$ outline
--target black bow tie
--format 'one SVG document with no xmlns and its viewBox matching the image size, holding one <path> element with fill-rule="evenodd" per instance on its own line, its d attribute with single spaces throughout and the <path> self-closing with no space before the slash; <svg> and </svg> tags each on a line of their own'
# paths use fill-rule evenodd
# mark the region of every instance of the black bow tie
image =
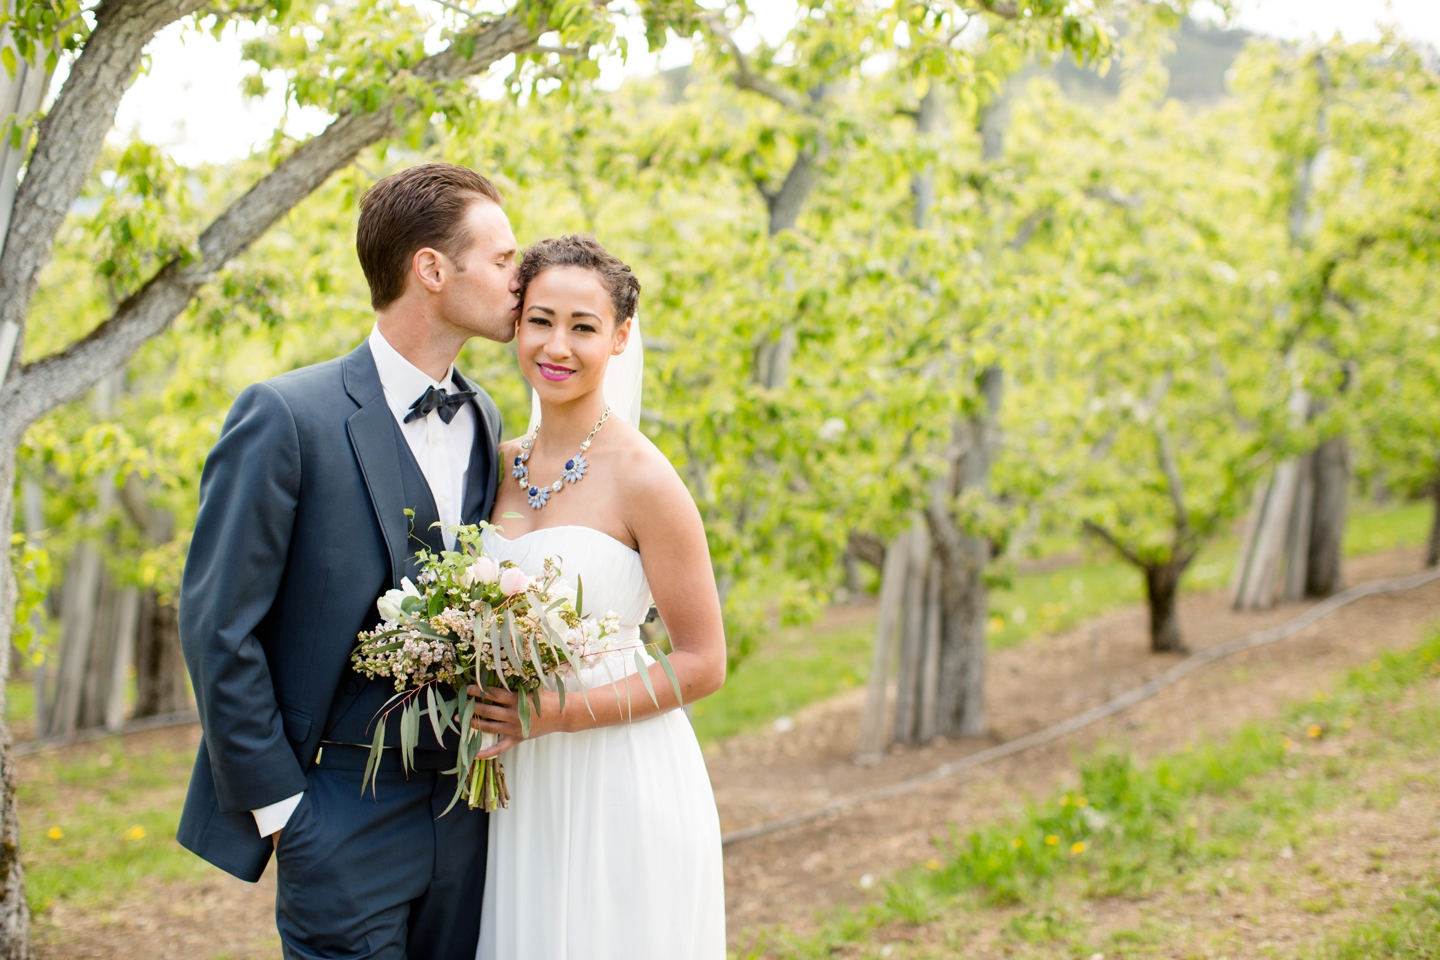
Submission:
<svg viewBox="0 0 1440 960">
<path fill-rule="evenodd" d="M 426 417 L 431 411 L 437 411 L 443 423 L 449 424 L 463 405 L 476 395 L 475 390 L 458 391 L 454 393 L 448 393 L 442 389 L 431 386 L 410 406 L 410 412 L 404 419 L 405 423 Z"/>
</svg>

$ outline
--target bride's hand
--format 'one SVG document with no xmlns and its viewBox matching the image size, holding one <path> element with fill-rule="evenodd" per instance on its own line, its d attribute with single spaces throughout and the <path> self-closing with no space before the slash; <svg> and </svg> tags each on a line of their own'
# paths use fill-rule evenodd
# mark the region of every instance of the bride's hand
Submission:
<svg viewBox="0 0 1440 960">
<path fill-rule="evenodd" d="M 476 729 L 501 736 L 501 740 L 493 746 L 476 754 L 481 758 L 496 757 L 520 743 L 523 739 L 518 707 L 518 693 L 491 686 L 483 690 L 478 685 L 469 685 L 468 694 L 479 701 L 471 724 Z M 530 715 L 529 740 L 566 729 L 560 709 L 558 695 L 552 691 L 540 690 L 540 715 L 532 707 Z"/>
</svg>

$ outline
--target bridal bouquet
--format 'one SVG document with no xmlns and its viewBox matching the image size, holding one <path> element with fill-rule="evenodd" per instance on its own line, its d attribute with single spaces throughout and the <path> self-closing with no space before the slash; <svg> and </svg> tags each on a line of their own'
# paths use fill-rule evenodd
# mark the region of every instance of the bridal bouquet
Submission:
<svg viewBox="0 0 1440 960">
<path fill-rule="evenodd" d="M 482 553 L 481 532 L 487 523 L 457 529 L 457 551 L 419 552 L 418 586 L 406 578 L 401 589 L 388 591 L 376 602 L 383 621 L 375 630 L 361 633 L 351 659 L 356 670 L 369 678 L 392 678 L 397 692 L 379 715 L 363 781 L 375 786 L 389 716 L 398 710 L 402 767 L 411 770 L 423 715 L 442 744 L 447 730 L 459 736 L 456 768 L 457 787 L 447 811 L 461 798 L 486 811 L 508 806 L 509 797 L 500 758 L 481 759 L 474 755 L 498 742 L 498 736 L 471 728 L 478 701 L 468 695 L 468 685 L 519 692 L 518 709 L 523 736 L 528 736 L 532 716 L 541 714 L 540 688 L 556 691 L 563 711 L 569 677 L 584 698 L 581 664 L 612 650 L 609 639 L 619 628 L 614 612 L 598 620 L 583 615 L 583 584 L 578 578 L 573 588 L 562 578 L 559 562 L 547 557 L 540 577 L 530 577 L 509 561 L 498 564 Z M 657 647 L 656 654 L 679 697 L 679 686 L 667 657 Z M 641 672 L 654 699 L 647 672 Z"/>
</svg>

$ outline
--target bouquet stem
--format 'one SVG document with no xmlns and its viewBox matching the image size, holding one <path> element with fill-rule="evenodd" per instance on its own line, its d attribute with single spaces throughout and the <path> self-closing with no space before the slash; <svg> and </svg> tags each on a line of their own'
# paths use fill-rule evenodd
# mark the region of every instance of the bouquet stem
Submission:
<svg viewBox="0 0 1440 960">
<path fill-rule="evenodd" d="M 473 763 L 469 776 L 468 804 L 471 809 L 479 808 L 488 813 L 498 808 L 508 808 L 509 796 L 502 765 L 498 758 L 477 758 Z"/>
</svg>

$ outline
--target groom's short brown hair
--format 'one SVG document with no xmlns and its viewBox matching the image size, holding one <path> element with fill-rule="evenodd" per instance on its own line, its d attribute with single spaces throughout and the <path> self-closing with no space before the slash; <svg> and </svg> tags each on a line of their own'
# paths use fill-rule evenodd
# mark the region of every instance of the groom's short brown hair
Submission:
<svg viewBox="0 0 1440 960">
<path fill-rule="evenodd" d="M 361 267 L 370 288 L 372 308 L 382 310 L 403 295 L 414 252 L 429 246 L 456 261 L 472 241 L 464 227 L 464 218 L 471 204 L 482 197 L 503 207 L 502 196 L 490 180 L 468 168 L 447 163 L 427 163 L 387 176 L 373 185 L 361 198 L 356 244 Z"/>
</svg>

